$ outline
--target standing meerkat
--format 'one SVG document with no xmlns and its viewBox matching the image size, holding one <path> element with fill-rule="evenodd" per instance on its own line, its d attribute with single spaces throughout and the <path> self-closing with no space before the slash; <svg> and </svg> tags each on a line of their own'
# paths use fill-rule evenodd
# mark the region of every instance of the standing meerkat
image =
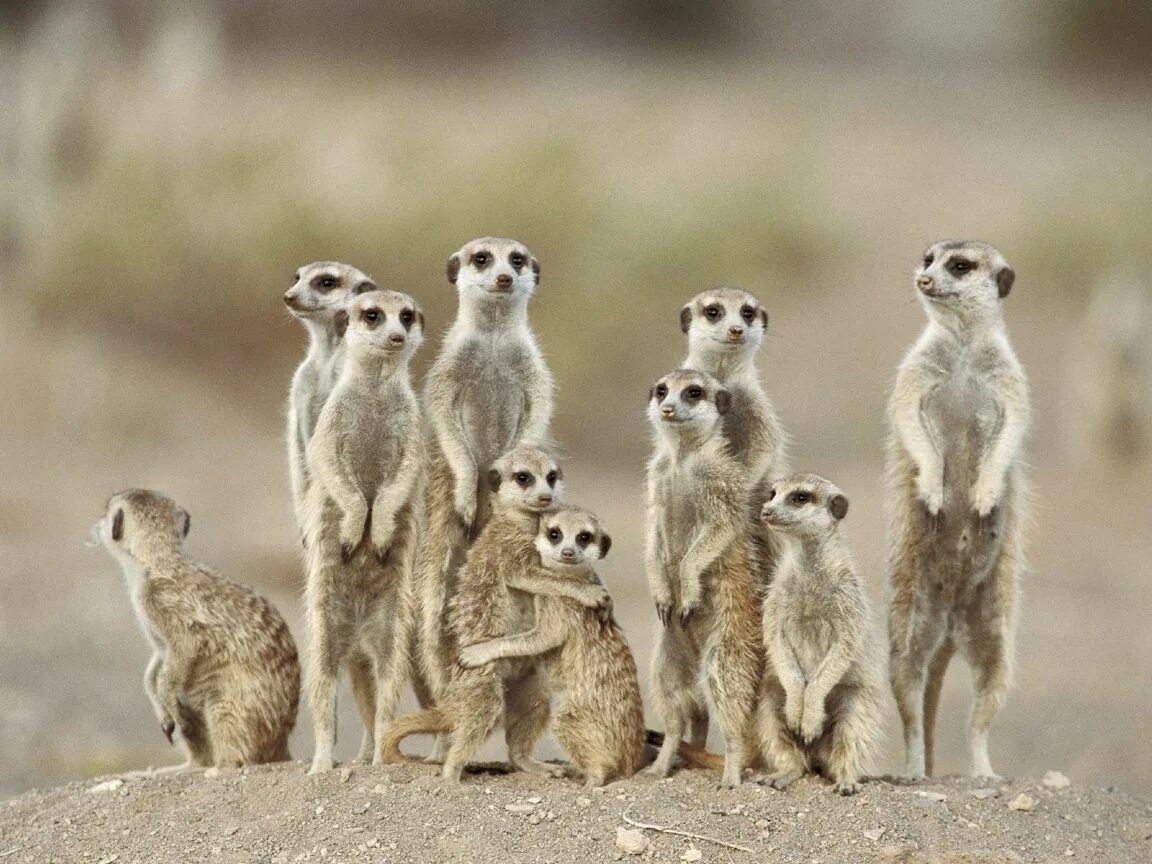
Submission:
<svg viewBox="0 0 1152 864">
<path fill-rule="evenodd" d="M 848 511 L 848 500 L 834 484 L 816 475 L 798 474 L 774 482 L 762 510 L 762 520 L 783 539 L 775 577 L 766 594 L 763 609 L 763 638 L 767 656 L 759 708 L 762 748 L 777 770 L 767 779 L 778 789 L 817 769 L 828 776 L 839 794 L 853 795 L 880 738 L 877 701 L 882 679 L 866 593 L 840 536 L 839 524 Z"/>
<path fill-rule="evenodd" d="M 420 508 L 423 443 L 420 409 L 409 379 L 408 362 L 423 340 L 423 314 L 411 296 L 393 291 L 374 291 L 357 296 L 337 318 L 338 331 L 345 328 L 346 354 L 338 380 L 322 411 L 306 454 L 312 482 L 305 508 L 305 536 L 308 564 L 306 600 L 310 629 L 307 682 L 316 735 L 312 773 L 331 770 L 336 733 L 336 686 L 341 662 L 345 662 L 365 730 L 359 758 L 379 762 L 378 742 L 409 677 L 408 643 L 411 637 L 411 576 Z"/>
<path fill-rule="evenodd" d="M 310 336 L 308 353 L 294 373 L 289 394 L 286 438 L 288 444 L 290 476 L 294 507 L 299 528 L 303 526 L 303 508 L 308 486 L 306 451 L 320 413 L 338 375 L 343 346 L 335 321 L 338 312 L 343 309 L 349 296 L 377 289 L 371 278 L 356 268 L 346 264 L 325 261 L 308 264 L 296 271 L 292 287 L 284 294 L 284 302 L 291 314 L 303 324 Z"/>
<path fill-rule="evenodd" d="M 418 609 L 418 682 L 422 704 L 438 698 L 447 684 L 454 659 L 445 629 L 445 614 L 468 543 L 481 528 L 486 517 L 486 495 L 481 483 L 493 461 L 521 443 L 545 447 L 553 408 L 553 380 L 529 327 L 526 307 L 539 282 L 540 265 L 524 245 L 514 240 L 486 237 L 470 241 L 448 259 L 447 276 L 459 294 L 458 314 L 427 377 L 423 397 L 431 443 L 424 530 L 418 553 L 416 579 Z"/>
<path fill-rule="evenodd" d="M 710 712 L 716 717 L 725 741 L 724 786 L 739 786 L 753 733 L 751 722 L 763 663 L 758 592 L 753 577 L 747 526 L 747 470 L 731 452 L 719 422 L 729 408 L 730 396 L 714 377 L 694 370 L 677 370 L 658 380 L 650 393 L 647 413 L 656 433 L 656 449 L 648 467 L 646 567 L 653 599 L 662 625 L 653 659 L 652 700 L 666 727 L 663 745 L 649 772 L 661 777 L 669 775 L 683 737 L 690 732 L 693 748 L 704 749 Z"/>
<path fill-rule="evenodd" d="M 975 699 L 970 720 L 971 774 L 980 777 L 995 777 L 988 755 L 988 730 L 1009 688 L 1016 618 L 1018 575 L 1024 564 L 1021 531 L 1022 484 L 1020 454 L 1031 416 L 1026 378 L 1010 344 L 1000 308 L 1013 285 L 1015 274 L 998 251 L 985 243 L 941 241 L 928 248 L 915 282 L 928 317 L 927 326 L 900 366 L 887 412 L 891 428 L 887 458 L 889 620 L 891 683 L 904 727 L 907 777 L 919 779 L 932 772 L 933 731 L 944 673 L 955 650 L 960 649 L 972 669 Z"/>
<path fill-rule="evenodd" d="M 601 787 L 611 780 L 630 777 L 643 766 L 645 755 L 645 725 L 636 665 L 626 638 L 614 619 L 566 597 L 536 594 L 534 627 L 526 632 L 464 647 L 459 662 L 465 668 L 480 667 L 504 658 L 541 658 L 551 692 L 561 698 L 553 731 L 590 787 Z M 582 586 L 598 582 L 592 563 L 606 556 L 612 541 L 593 514 L 577 508 L 566 507 L 544 514 L 534 543 L 544 570 Z"/>
<path fill-rule="evenodd" d="M 247 764 L 290 760 L 287 740 L 295 723 L 300 687 L 300 673 L 295 644 L 281 615 L 267 600 L 185 556 L 182 544 L 190 529 L 190 516 L 171 499 L 155 491 L 132 489 L 111 496 L 104 516 L 93 528 L 93 535 L 121 566 L 140 625 L 154 652 L 144 674 L 144 688 L 168 742 L 178 728 L 189 760 L 183 765 L 162 769 L 161 773 L 204 767 L 232 767 Z"/>
<path fill-rule="evenodd" d="M 522 446 L 501 457 L 487 474 L 493 492 L 492 515 L 469 551 L 448 611 L 448 628 L 455 646 L 465 646 L 521 632 L 532 616 L 532 595 L 547 594 L 568 597 L 590 608 L 605 609 L 611 600 L 599 583 L 582 583 L 541 570 L 535 544 L 539 516 L 552 508 L 561 491 L 562 473 L 551 457 L 536 448 Z M 397 720 L 383 741 L 384 761 L 407 761 L 399 749 L 400 740 L 412 734 L 448 734 L 442 777 L 458 782 L 466 765 L 503 718 L 510 761 L 515 768 L 531 773 L 563 773 L 532 758 L 532 750 L 547 727 L 550 714 L 549 697 L 534 663 L 508 662 L 480 669 L 464 669 L 453 662 L 451 678 L 436 707 Z"/>
</svg>

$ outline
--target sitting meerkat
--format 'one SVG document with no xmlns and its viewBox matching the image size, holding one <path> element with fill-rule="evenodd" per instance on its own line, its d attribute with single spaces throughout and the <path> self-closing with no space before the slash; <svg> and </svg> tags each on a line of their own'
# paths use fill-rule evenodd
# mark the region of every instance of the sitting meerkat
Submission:
<svg viewBox="0 0 1152 864">
<path fill-rule="evenodd" d="M 778 789 L 815 770 L 825 772 L 842 796 L 858 792 L 860 778 L 880 738 L 877 701 L 882 678 L 867 598 L 851 558 L 840 538 L 839 524 L 848 511 L 848 500 L 834 484 L 817 475 L 799 474 L 775 481 L 762 508 L 762 520 L 783 539 L 775 577 L 763 605 L 763 636 L 767 659 L 759 709 L 762 747 L 777 769 L 768 779 Z"/>
<path fill-rule="evenodd" d="M 182 544 L 190 529 L 190 516 L 169 497 L 150 490 L 132 489 L 111 496 L 104 517 L 93 526 L 93 535 L 121 566 L 139 623 L 154 651 L 144 675 L 144 688 L 169 744 L 178 728 L 188 762 L 150 773 L 166 773 L 208 767 L 218 768 L 289 760 L 288 737 L 294 727 L 299 698 L 300 674 L 296 648 L 287 625 L 273 605 L 250 590 L 185 557 Z"/>
<path fill-rule="evenodd" d="M 364 730 L 359 758 L 379 762 L 378 742 L 410 677 L 408 646 L 412 629 L 411 577 L 420 510 L 423 445 L 420 409 L 409 379 L 408 362 L 423 340 L 423 314 L 411 296 L 393 291 L 373 291 L 357 296 L 336 319 L 345 332 L 346 352 L 340 376 L 321 413 L 307 452 L 311 483 L 305 507 L 305 539 L 307 554 L 306 604 L 310 628 L 307 683 L 316 736 L 311 772 L 331 770 L 336 733 L 336 686 L 341 662 L 346 663 Z"/>
<path fill-rule="evenodd" d="M 714 377 L 694 370 L 678 370 L 658 379 L 649 396 L 648 415 L 656 434 L 656 450 L 648 466 L 646 570 L 661 625 L 653 660 L 652 697 L 665 726 L 663 745 L 649 772 L 660 777 L 669 775 L 685 734 L 689 732 L 695 749 L 705 747 L 709 714 L 716 716 L 725 744 L 724 786 L 739 786 L 753 736 L 752 719 L 763 660 L 759 598 L 752 571 L 747 515 L 748 471 L 729 450 L 720 422 L 729 407 L 730 396 Z"/>
<path fill-rule="evenodd" d="M 521 446 L 502 456 L 487 473 L 492 493 L 492 515 L 469 551 L 448 611 L 448 627 L 456 646 L 465 646 L 520 632 L 532 615 L 532 595 L 547 594 L 568 597 L 591 608 L 604 609 L 611 601 L 604 587 L 595 583 L 584 584 L 542 570 L 534 543 L 540 516 L 552 508 L 562 489 L 562 473 L 552 458 L 536 448 Z M 484 669 L 463 669 L 454 661 L 451 679 L 436 707 L 396 720 L 383 740 L 384 761 L 408 761 L 399 749 L 400 740 L 412 734 L 447 733 L 447 748 L 442 771 L 443 778 L 458 782 L 468 759 L 474 755 L 503 718 L 510 762 L 520 771 L 555 774 L 563 772 L 532 759 L 532 750 L 547 727 L 550 714 L 549 697 L 534 663 L 506 661 Z M 458 647 L 451 651 L 458 660 Z"/>
<path fill-rule="evenodd" d="M 459 664 L 466 668 L 482 667 L 496 660 L 508 658 L 540 658 L 551 692 L 561 698 L 553 731 L 590 787 L 599 787 L 612 780 L 631 776 L 643 766 L 645 757 L 645 732 L 642 701 L 635 662 L 623 633 L 610 613 L 606 620 L 596 611 L 564 596 L 537 594 L 535 598 L 535 623 L 531 631 L 463 647 Z M 577 508 L 565 507 L 543 515 L 535 543 L 543 568 L 554 575 L 583 585 L 598 582 L 592 564 L 606 556 L 612 541 L 593 514 Z"/>
</svg>

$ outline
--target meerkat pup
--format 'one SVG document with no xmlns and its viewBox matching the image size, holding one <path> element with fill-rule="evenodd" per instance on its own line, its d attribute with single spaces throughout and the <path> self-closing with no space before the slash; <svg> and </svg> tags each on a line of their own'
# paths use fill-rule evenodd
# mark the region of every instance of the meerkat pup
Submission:
<svg viewBox="0 0 1152 864">
<path fill-rule="evenodd" d="M 625 637 L 610 612 L 606 619 L 599 611 L 562 596 L 535 594 L 535 622 L 531 630 L 511 636 L 467 646 L 461 650 L 460 665 L 466 668 L 480 667 L 505 658 L 541 658 L 551 694 L 561 697 L 553 732 L 589 786 L 600 787 L 612 780 L 631 776 L 643 766 L 645 755 L 645 731 L 642 702 L 635 662 Z M 535 543 L 544 570 L 580 585 L 598 583 L 592 564 L 606 556 L 612 541 L 593 514 L 577 508 L 565 507 L 543 514 Z"/>
<path fill-rule="evenodd" d="M 314 718 L 315 748 L 311 772 L 331 770 L 336 732 L 336 686 L 341 662 L 345 662 L 365 730 L 359 758 L 380 761 L 376 748 L 409 676 L 408 644 L 411 637 L 411 576 L 418 525 L 424 453 L 420 409 L 409 379 L 409 360 L 423 341 L 424 316 L 411 296 L 393 291 L 373 291 L 357 296 L 337 318 L 337 332 L 345 330 L 346 354 L 338 380 L 322 410 L 307 452 L 311 483 L 304 513 L 308 563 L 306 602 L 311 630 L 308 657 L 308 692 Z"/>
<path fill-rule="evenodd" d="M 539 516 L 552 508 L 562 489 L 562 473 L 552 458 L 536 448 L 521 446 L 501 457 L 487 473 L 492 492 L 492 515 L 470 549 L 448 611 L 448 626 L 455 645 L 466 646 L 523 631 L 533 616 L 532 595 L 543 594 L 567 597 L 593 609 L 604 609 L 611 601 L 604 587 L 595 582 L 582 582 L 541 569 L 535 545 Z M 516 770 L 557 775 L 564 771 L 532 759 L 532 750 L 547 727 L 550 715 L 549 695 L 534 663 L 508 662 L 478 669 L 465 669 L 453 662 L 451 678 L 436 707 L 396 721 L 384 741 L 385 761 L 406 761 L 398 746 L 402 739 L 413 734 L 448 733 L 442 776 L 449 781 L 459 781 L 466 763 L 482 746 L 503 717 L 510 761 Z"/>
<path fill-rule="evenodd" d="M 144 688 L 169 744 L 177 728 L 188 756 L 186 764 L 160 770 L 164 773 L 203 767 L 232 767 L 247 764 L 289 760 L 288 737 L 294 727 L 299 698 L 300 674 L 296 648 L 286 623 L 272 604 L 248 589 L 185 557 L 182 544 L 190 529 L 190 516 L 171 499 L 155 491 L 132 489 L 111 496 L 104 517 L 93 526 L 93 535 L 121 566 L 139 622 L 154 652 L 144 675 Z"/>
<path fill-rule="evenodd" d="M 1018 575 L 1023 566 L 1021 528 L 1022 484 L 1020 456 L 1030 416 L 1028 388 L 1023 370 L 1011 347 L 1000 307 L 1014 284 L 1014 273 L 998 250 L 984 243 L 941 241 L 927 249 L 915 283 L 928 317 L 927 326 L 900 366 L 888 409 L 890 428 L 887 463 L 889 617 L 891 682 L 904 727 L 907 777 L 919 779 L 932 772 L 933 731 L 944 673 L 957 648 L 972 667 L 975 698 L 970 720 L 971 774 L 981 777 L 995 777 L 988 755 L 988 732 L 1009 687 L 1016 619 Z"/>
<path fill-rule="evenodd" d="M 838 528 L 848 509 L 848 500 L 834 484 L 817 475 L 801 474 L 774 481 L 762 510 L 763 521 L 783 539 L 775 577 L 766 594 L 763 609 L 763 638 L 767 657 L 759 705 L 762 748 L 777 769 L 768 779 L 778 789 L 817 769 L 831 778 L 839 795 L 854 794 L 880 737 L 877 701 L 881 677 L 866 594 Z"/>
<path fill-rule="evenodd" d="M 553 406 L 553 380 L 528 326 L 527 305 L 539 282 L 540 265 L 524 245 L 514 240 L 486 237 L 470 241 L 448 259 L 447 276 L 459 294 L 458 314 L 429 373 L 423 393 L 431 452 L 426 500 L 426 523 L 419 550 L 416 581 L 419 610 L 418 651 L 421 700 L 425 704 L 442 694 L 455 661 L 445 629 L 445 613 L 466 548 L 486 519 L 486 490 L 481 484 L 494 460 L 521 443 L 545 447 Z"/>
<path fill-rule="evenodd" d="M 284 295 L 284 302 L 290 313 L 304 325 L 310 336 L 309 351 L 294 373 L 288 400 L 287 437 L 291 486 L 298 526 L 303 527 L 303 505 L 308 486 L 306 450 L 323 405 L 331 391 L 339 371 L 342 354 L 342 342 L 335 323 L 337 313 L 343 309 L 349 296 L 377 289 L 370 277 L 354 267 L 337 262 L 315 262 L 300 268 L 294 275 L 293 285 Z"/>
<path fill-rule="evenodd" d="M 693 370 L 677 370 L 658 380 L 649 394 L 648 415 L 656 434 L 656 449 L 648 467 L 646 568 L 661 627 L 653 660 L 652 700 L 665 725 L 664 742 L 649 772 L 659 777 L 668 776 L 684 735 L 690 731 L 693 747 L 704 749 L 710 712 L 716 717 L 726 743 L 722 786 L 739 786 L 750 740 L 755 696 L 763 664 L 758 593 L 752 575 L 747 520 L 748 472 L 731 451 L 720 425 L 732 398 L 713 376 Z"/>
</svg>

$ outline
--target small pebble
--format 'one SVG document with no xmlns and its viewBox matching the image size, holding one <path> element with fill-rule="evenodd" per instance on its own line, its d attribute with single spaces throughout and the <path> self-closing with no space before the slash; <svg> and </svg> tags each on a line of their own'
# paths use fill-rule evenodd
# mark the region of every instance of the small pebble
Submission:
<svg viewBox="0 0 1152 864">
<path fill-rule="evenodd" d="M 998 789 L 987 787 L 979 788 L 969 791 L 969 795 L 975 798 L 982 800 L 999 797 L 1000 793 Z"/>
<path fill-rule="evenodd" d="M 690 847 L 680 856 L 680 860 L 686 862 L 700 862 L 703 857 L 702 851 L 694 847 Z"/>
<path fill-rule="evenodd" d="M 1056 770 L 1050 770 L 1045 773 L 1042 781 L 1044 786 L 1055 789 L 1060 789 L 1067 788 L 1071 783 L 1070 779 L 1060 771 Z"/>
<path fill-rule="evenodd" d="M 116 778 L 92 786 L 87 791 L 93 794 L 98 794 L 117 790 L 124 786 L 124 780 Z"/>
<path fill-rule="evenodd" d="M 514 803 L 505 805 L 505 810 L 511 813 L 518 814 L 528 814 L 533 813 L 535 809 L 535 805 L 524 803 Z"/>
<path fill-rule="evenodd" d="M 1036 802 L 1033 798 L 1025 793 L 1021 793 L 1008 803 L 1008 808 L 1015 811 L 1024 812 L 1030 812 L 1035 808 Z"/>
<path fill-rule="evenodd" d="M 649 849 L 650 843 L 647 837 L 639 829 L 635 829 L 618 827 L 616 831 L 616 846 L 628 855 L 641 855 Z"/>
<path fill-rule="evenodd" d="M 879 827 L 877 828 L 864 830 L 863 835 L 868 839 L 875 842 L 880 840 L 886 832 L 886 827 Z"/>
</svg>

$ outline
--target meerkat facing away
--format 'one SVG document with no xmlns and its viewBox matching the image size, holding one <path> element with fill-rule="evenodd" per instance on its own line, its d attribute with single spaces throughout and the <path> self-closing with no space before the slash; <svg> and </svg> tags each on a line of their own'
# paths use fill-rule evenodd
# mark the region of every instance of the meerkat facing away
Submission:
<svg viewBox="0 0 1152 864">
<path fill-rule="evenodd" d="M 521 443 L 546 447 L 553 405 L 553 380 L 529 327 L 526 307 L 539 282 L 540 265 L 523 244 L 509 239 L 486 237 L 470 241 L 448 259 L 447 276 L 459 295 L 458 314 L 427 377 L 423 394 L 430 444 L 425 526 L 418 553 L 416 592 L 419 608 L 417 655 L 421 701 L 426 703 L 443 692 L 455 660 L 445 626 L 447 606 L 468 544 L 486 521 L 486 488 L 481 484 L 494 460 Z"/>
<path fill-rule="evenodd" d="M 716 717 L 726 745 L 722 786 L 739 786 L 753 733 L 751 725 L 763 661 L 759 599 L 751 567 L 747 517 L 748 471 L 731 453 L 719 421 L 728 409 L 730 396 L 714 377 L 694 370 L 678 370 L 659 379 L 650 392 L 647 414 L 656 433 L 656 448 L 648 467 L 646 568 L 661 627 L 653 659 L 652 690 L 654 704 L 666 727 L 663 745 L 649 772 L 662 777 L 670 773 L 682 739 L 690 730 L 693 747 L 704 748 L 710 712 Z"/>
<path fill-rule="evenodd" d="M 457 590 L 449 604 L 448 627 L 454 642 L 451 655 L 458 660 L 457 648 L 523 631 L 533 615 L 532 595 L 545 594 L 567 597 L 591 608 L 604 609 L 611 601 L 603 586 L 592 582 L 586 584 L 542 570 L 534 544 L 539 516 L 552 508 L 562 489 L 562 472 L 550 456 L 532 447 L 520 446 L 500 458 L 487 474 L 493 491 L 492 515 L 474 543 L 460 572 Z M 398 746 L 402 739 L 413 734 L 448 734 L 442 777 L 458 782 L 468 759 L 476 753 L 503 718 L 510 762 L 521 771 L 556 774 L 563 772 L 532 759 L 532 750 L 548 725 L 550 713 L 549 696 L 534 663 L 505 661 L 484 669 L 462 669 L 454 660 L 451 679 L 434 708 L 395 721 L 383 743 L 384 761 L 406 761 Z"/>
<path fill-rule="evenodd" d="M 816 475 L 800 474 L 774 481 L 762 510 L 762 519 L 783 539 L 775 577 L 766 594 L 763 609 L 763 636 L 767 659 L 761 692 L 759 711 L 762 748 L 777 769 L 768 780 L 780 789 L 815 769 L 827 774 L 839 794 L 853 795 L 880 738 L 877 701 L 881 676 L 866 593 L 840 537 L 839 524 L 848 511 L 848 500 L 834 484 Z"/>
<path fill-rule="evenodd" d="M 341 662 L 346 663 L 365 730 L 359 758 L 379 762 L 378 742 L 409 677 L 408 643 L 411 637 L 411 577 L 420 509 L 423 442 L 420 409 L 409 379 L 408 362 L 423 340 L 423 314 L 411 296 L 393 291 L 374 291 L 357 296 L 337 318 L 338 329 L 346 328 L 346 354 L 339 378 L 322 411 L 307 452 L 311 483 L 304 511 L 308 564 L 306 602 L 310 626 L 307 678 L 316 742 L 311 772 L 331 770 L 336 732 L 336 685 Z"/>
<path fill-rule="evenodd" d="M 1015 274 L 995 247 L 977 242 L 939 241 L 927 249 L 915 281 L 929 323 L 900 365 L 888 409 L 890 427 L 887 468 L 890 678 L 905 731 L 907 776 L 920 779 L 933 771 L 933 731 L 944 673 L 955 651 L 960 650 L 972 668 L 975 697 L 970 722 L 971 771 L 974 776 L 994 777 L 988 754 L 988 732 L 1009 688 L 1017 610 L 1018 577 L 1023 565 L 1021 529 L 1022 485 L 1020 454 L 1031 416 L 1026 378 L 1010 344 L 1000 306 L 1014 284 Z"/>
<path fill-rule="evenodd" d="M 303 507 L 308 485 L 306 450 L 321 410 L 338 376 L 343 345 L 335 323 L 336 314 L 343 309 L 349 296 L 377 289 L 371 278 L 356 268 L 339 262 L 321 261 L 306 265 L 295 271 L 293 284 L 283 297 L 289 312 L 303 324 L 310 336 L 308 352 L 294 373 L 289 394 L 287 424 L 289 467 L 294 507 L 299 528 L 303 526 Z"/>
<path fill-rule="evenodd" d="M 230 767 L 291 759 L 287 742 L 295 722 L 300 690 L 300 673 L 295 644 L 286 623 L 272 604 L 248 589 L 185 557 L 182 544 L 190 529 L 190 516 L 171 499 L 153 490 L 131 489 L 110 497 L 105 515 L 93 528 L 93 535 L 121 566 L 139 623 L 154 652 L 144 675 L 144 688 L 168 742 L 178 728 L 189 759 L 184 765 L 162 769 L 161 773 L 204 767 Z"/>
<path fill-rule="evenodd" d="M 568 598 L 539 594 L 535 596 L 535 621 L 531 631 L 463 647 L 459 663 L 466 668 L 480 667 L 499 659 L 539 657 L 546 672 L 550 692 L 561 697 L 553 732 L 589 786 L 600 787 L 614 779 L 630 777 L 643 766 L 645 755 L 645 727 L 637 670 L 630 648 L 615 619 Z M 607 554 L 612 541 L 593 514 L 577 508 L 565 507 L 543 515 L 535 542 L 542 566 L 551 573 L 584 585 L 598 581 L 592 565 Z"/>
</svg>

